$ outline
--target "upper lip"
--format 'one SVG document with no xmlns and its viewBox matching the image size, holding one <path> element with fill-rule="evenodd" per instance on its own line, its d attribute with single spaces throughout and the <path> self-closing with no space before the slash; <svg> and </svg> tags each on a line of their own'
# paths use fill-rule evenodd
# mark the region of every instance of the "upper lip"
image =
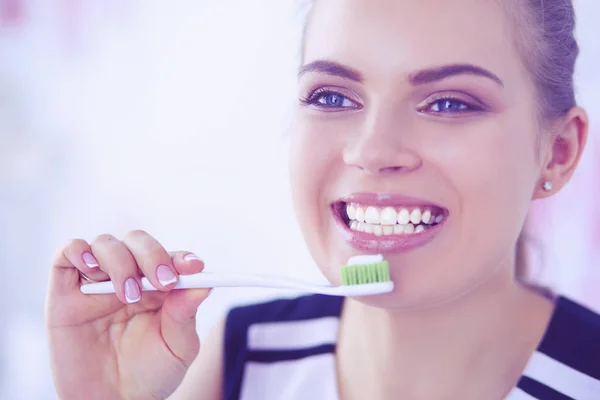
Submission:
<svg viewBox="0 0 600 400">
<path fill-rule="evenodd" d="M 385 193 L 358 192 L 345 195 L 338 200 L 338 202 L 349 203 L 355 203 L 365 205 L 371 205 L 383 207 L 389 206 L 394 207 L 427 207 L 438 208 L 443 210 L 447 210 L 442 206 L 423 199 L 399 194 Z"/>
</svg>

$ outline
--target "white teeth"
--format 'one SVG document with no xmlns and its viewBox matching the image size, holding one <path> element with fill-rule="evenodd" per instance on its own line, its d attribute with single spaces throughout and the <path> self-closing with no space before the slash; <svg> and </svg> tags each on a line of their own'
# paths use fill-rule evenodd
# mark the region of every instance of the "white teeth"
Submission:
<svg viewBox="0 0 600 400">
<path fill-rule="evenodd" d="M 381 225 L 373 225 L 373 234 L 376 236 L 382 236 L 383 234 L 383 230 Z"/>
<path fill-rule="evenodd" d="M 420 223 L 421 221 L 421 215 L 422 217 L 421 211 L 419 208 L 415 208 L 410 215 L 410 220 L 412 223 L 416 225 Z"/>
<path fill-rule="evenodd" d="M 365 221 L 368 223 L 375 224 L 379 224 L 381 223 L 381 219 L 380 212 L 376 207 L 369 206 L 366 210 L 365 217 Z"/>
<path fill-rule="evenodd" d="M 365 212 L 363 208 L 361 207 L 356 207 L 356 220 L 358 220 L 360 222 L 365 222 Z"/>
<path fill-rule="evenodd" d="M 388 206 L 383 208 L 379 208 L 374 206 L 360 206 L 356 204 L 346 204 L 346 213 L 349 219 L 349 228 L 354 231 L 381 236 L 410 234 L 423 232 L 432 225 L 441 222 L 444 218 L 443 214 L 437 215 L 429 209 L 422 211 L 421 208 L 413 208 L 412 210 L 405 208 L 398 209 Z"/>
<path fill-rule="evenodd" d="M 425 226 L 421 225 L 414 226 L 414 225 L 410 223 L 405 225 L 401 225 L 397 224 L 393 226 L 389 225 L 378 225 L 363 223 L 354 220 L 351 224 L 350 229 L 361 232 L 373 234 L 376 236 L 385 236 L 403 234 L 410 234 L 423 232 L 425 230 Z"/>
<path fill-rule="evenodd" d="M 407 209 L 403 209 L 398 213 L 397 220 L 398 224 L 402 225 L 406 225 L 410 220 L 410 215 Z"/>
<path fill-rule="evenodd" d="M 352 204 L 348 204 L 346 208 L 346 211 L 348 216 L 350 220 L 356 220 L 356 207 Z"/>
<path fill-rule="evenodd" d="M 431 219 L 432 215 L 430 210 L 427 210 L 422 214 L 421 218 L 422 222 L 426 224 L 430 224 L 429 223 Z"/>
<path fill-rule="evenodd" d="M 396 234 L 403 234 L 405 229 L 405 225 L 402 225 L 398 224 L 393 227 L 393 233 Z"/>
<path fill-rule="evenodd" d="M 381 215 L 381 224 L 384 225 L 395 225 L 396 223 L 396 212 L 394 208 L 390 207 L 387 207 L 382 210 Z"/>
</svg>

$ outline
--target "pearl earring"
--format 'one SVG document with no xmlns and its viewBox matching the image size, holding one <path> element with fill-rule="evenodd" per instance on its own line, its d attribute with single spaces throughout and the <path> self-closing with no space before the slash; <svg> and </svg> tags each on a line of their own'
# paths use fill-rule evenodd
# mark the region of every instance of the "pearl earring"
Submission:
<svg viewBox="0 0 600 400">
<path fill-rule="evenodd" d="M 545 181 L 543 185 L 543 189 L 547 192 L 550 192 L 552 190 L 553 186 L 551 181 Z"/>
</svg>

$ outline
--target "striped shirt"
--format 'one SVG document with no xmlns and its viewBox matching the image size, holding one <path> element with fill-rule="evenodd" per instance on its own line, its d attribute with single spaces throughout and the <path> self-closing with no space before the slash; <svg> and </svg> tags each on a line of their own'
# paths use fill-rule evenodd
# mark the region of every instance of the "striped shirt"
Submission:
<svg viewBox="0 0 600 400">
<path fill-rule="evenodd" d="M 224 399 L 232 400 L 338 400 L 335 360 L 335 348 L 343 298 L 313 295 L 293 299 L 277 300 L 260 304 L 238 307 L 230 311 L 226 320 L 224 358 Z M 542 341 L 531 357 L 519 381 L 505 400 L 560 400 L 565 399 L 600 400 L 600 316 L 578 304 L 563 297 L 559 297 L 552 318 Z"/>
</svg>

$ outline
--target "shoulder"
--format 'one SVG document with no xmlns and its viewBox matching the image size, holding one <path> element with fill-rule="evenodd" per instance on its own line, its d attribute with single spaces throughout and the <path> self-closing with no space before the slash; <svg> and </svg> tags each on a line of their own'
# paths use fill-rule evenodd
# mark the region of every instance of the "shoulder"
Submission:
<svg viewBox="0 0 600 400">
<path fill-rule="evenodd" d="M 559 297 L 556 301 L 555 310 L 543 339 L 537 351 L 544 356 L 548 365 L 553 364 L 558 367 L 566 374 L 579 375 L 590 377 L 595 381 L 595 385 L 600 389 L 600 315 L 588 308 L 574 301 L 564 297 Z"/>
<path fill-rule="evenodd" d="M 557 297 L 555 309 L 540 349 L 546 352 L 550 355 L 553 354 L 560 358 L 566 355 L 565 349 L 586 349 L 596 355 L 600 355 L 600 314 L 572 300 L 565 297 Z M 600 357 L 596 361 L 600 369 Z"/>
<path fill-rule="evenodd" d="M 532 355 L 517 386 L 521 390 L 534 398 L 545 399 L 597 399 L 600 392 L 600 315 L 580 304 L 564 297 L 557 297 L 555 304 L 555 308 L 545 334 L 537 349 Z"/>
</svg>

